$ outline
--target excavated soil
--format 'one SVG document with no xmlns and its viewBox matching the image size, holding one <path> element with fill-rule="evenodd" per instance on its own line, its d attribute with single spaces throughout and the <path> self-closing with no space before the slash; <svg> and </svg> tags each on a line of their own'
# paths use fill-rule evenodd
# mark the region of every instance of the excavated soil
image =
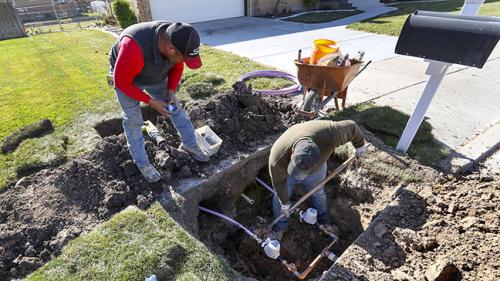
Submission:
<svg viewBox="0 0 500 281">
<path fill-rule="evenodd" d="M 205 178 L 214 174 L 213 167 L 225 158 L 242 153 L 250 153 L 260 145 L 284 131 L 291 124 L 301 119 L 291 112 L 288 99 L 276 99 L 254 95 L 244 87 L 240 87 L 234 92 L 219 94 L 209 100 L 189 105 L 188 111 L 196 127 L 207 124 L 225 140 L 218 153 L 207 163 L 197 163 L 185 152 L 175 149 L 179 143 L 179 139 L 169 120 L 155 118 L 162 135 L 169 141 L 170 149 L 163 150 L 150 140 L 146 140 L 146 147 L 150 160 L 162 173 L 167 184 L 149 184 L 144 181 L 132 161 L 123 134 L 114 135 L 109 132 L 122 132 L 117 126 L 122 126 L 117 120 L 95 126 L 102 132 L 108 132 L 93 151 L 53 169 L 47 169 L 23 178 L 0 191 L 0 280 L 7 280 L 24 277 L 58 254 L 68 241 L 89 230 L 131 204 L 136 204 L 141 208 L 147 208 L 152 201 L 168 196 L 180 180 L 187 178 Z M 156 115 L 149 111 L 143 117 L 147 120 L 154 120 Z"/>
<path fill-rule="evenodd" d="M 413 175 L 420 181 L 429 182 L 439 175 L 435 171 L 422 167 L 407 159 L 393 155 L 373 146 L 365 159 L 358 160 L 337 178 L 328 183 L 325 189 L 327 193 L 327 201 L 334 223 L 338 227 L 336 231 L 340 240 L 332 247 L 332 251 L 339 257 L 367 227 L 370 223 L 393 197 L 403 182 L 401 170 Z M 212 215 L 200 213 L 198 220 L 199 237 L 210 249 L 226 258 L 234 269 L 245 276 L 261 280 L 292 280 L 296 278 L 287 271 L 283 265 L 266 257 L 261 248 L 256 241 L 238 228 Z M 245 189 L 244 193 L 256 202 L 252 206 L 241 197 L 234 201 L 228 196 L 235 187 L 224 187 L 218 194 L 200 203 L 200 205 L 227 215 L 249 228 L 263 240 L 267 237 L 266 227 L 272 220 L 272 211 L 271 206 L 272 194 L 261 186 L 254 183 Z M 287 261 L 295 263 L 301 273 L 331 240 L 314 227 L 300 222 L 297 215 L 291 218 L 289 226 L 281 240 L 282 254 Z M 311 272 L 308 278 L 320 277 L 333 263 L 324 258 L 315 270 Z M 344 160 L 341 156 L 335 155 L 328 164 L 330 171 Z M 381 148 L 385 149 L 370 133 L 366 132 L 367 139 Z M 268 182 L 267 169 L 263 169 L 260 176 Z M 297 191 L 291 201 L 296 200 L 304 193 Z M 307 202 L 300 208 L 305 210 L 308 206 Z M 390 167 L 400 167 L 400 170 L 391 170 Z"/>
<path fill-rule="evenodd" d="M 500 179 L 487 176 L 473 174 L 464 178 L 440 177 L 434 182 L 410 185 L 400 189 L 398 197 L 384 211 L 370 229 L 361 236 L 354 247 L 350 248 L 346 258 L 337 264 L 325 278 L 325 280 L 349 281 L 354 280 L 405 280 L 428 281 L 481 280 L 500 280 L 500 259 L 498 253 L 500 242 Z"/>
</svg>

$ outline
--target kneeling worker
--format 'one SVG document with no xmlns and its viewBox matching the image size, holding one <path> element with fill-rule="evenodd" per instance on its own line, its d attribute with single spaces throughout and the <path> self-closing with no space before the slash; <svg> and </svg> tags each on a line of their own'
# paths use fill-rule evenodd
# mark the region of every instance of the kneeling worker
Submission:
<svg viewBox="0 0 500 281">
<path fill-rule="evenodd" d="M 281 239 L 283 232 L 287 227 L 288 221 L 288 214 L 291 205 L 290 198 L 295 188 L 301 187 L 306 193 L 327 177 L 327 161 L 337 147 L 351 141 L 356 149 L 356 153 L 361 154 L 365 150 L 364 139 L 361 130 L 355 122 L 350 120 L 337 122 L 329 120 L 313 120 L 292 126 L 279 137 L 271 148 L 269 160 L 269 170 L 273 186 L 276 192 L 273 198 L 273 212 L 275 219 L 282 214 L 286 216 L 273 227 L 273 235 L 275 239 Z M 309 198 L 309 202 L 317 211 L 319 224 L 325 225 L 328 229 L 332 229 L 330 216 L 326 202 L 326 194 L 323 186 Z"/>
</svg>

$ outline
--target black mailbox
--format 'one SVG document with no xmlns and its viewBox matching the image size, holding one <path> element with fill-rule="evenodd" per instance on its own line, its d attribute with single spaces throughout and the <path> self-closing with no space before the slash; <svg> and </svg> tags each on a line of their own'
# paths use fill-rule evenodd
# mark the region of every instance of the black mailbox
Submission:
<svg viewBox="0 0 500 281">
<path fill-rule="evenodd" d="M 448 13 L 417 11 L 408 17 L 403 27 L 397 43 L 395 53 L 400 54 L 429 59 L 439 61 L 482 68 L 500 38 L 500 19 L 493 17 L 454 15 Z"/>
</svg>

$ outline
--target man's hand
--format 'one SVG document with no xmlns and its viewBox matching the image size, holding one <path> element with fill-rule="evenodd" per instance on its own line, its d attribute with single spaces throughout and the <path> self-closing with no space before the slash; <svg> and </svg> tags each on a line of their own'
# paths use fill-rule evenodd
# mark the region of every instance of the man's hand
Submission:
<svg viewBox="0 0 500 281">
<path fill-rule="evenodd" d="M 152 98 L 151 99 L 148 106 L 151 106 L 153 108 L 163 116 L 166 116 L 168 117 L 172 114 L 165 108 L 168 104 L 164 102 L 156 100 Z"/>
<path fill-rule="evenodd" d="M 281 213 L 286 216 L 284 217 L 289 217 L 290 215 L 290 210 L 291 204 L 289 203 L 287 204 L 281 204 Z"/>
<path fill-rule="evenodd" d="M 176 93 L 175 90 L 169 90 L 171 89 L 167 90 L 166 101 L 167 103 L 171 104 L 175 104 L 177 101 L 176 97 Z"/>
</svg>

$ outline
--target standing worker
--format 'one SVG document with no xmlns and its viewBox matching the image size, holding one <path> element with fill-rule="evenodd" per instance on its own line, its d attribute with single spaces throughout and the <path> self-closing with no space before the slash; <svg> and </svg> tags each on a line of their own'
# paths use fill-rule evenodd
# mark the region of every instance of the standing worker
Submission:
<svg viewBox="0 0 500 281">
<path fill-rule="evenodd" d="M 327 161 L 337 147 L 351 141 L 358 155 L 363 153 L 365 149 L 363 136 L 361 130 L 355 122 L 350 120 L 337 122 L 329 120 L 313 120 L 292 126 L 280 136 L 272 146 L 269 159 L 269 170 L 273 186 L 276 192 L 273 198 L 273 214 L 276 219 L 282 214 L 286 216 L 273 227 L 273 238 L 280 240 L 288 224 L 288 218 L 291 204 L 290 199 L 295 188 L 302 187 L 305 193 L 309 191 L 327 177 Z M 326 194 L 323 186 L 309 198 L 310 204 L 317 210 L 318 218 L 318 223 L 332 230 L 331 219 L 326 202 Z"/>
<path fill-rule="evenodd" d="M 161 179 L 159 172 L 150 164 L 145 148 L 144 137 L 141 129 L 143 124 L 140 102 L 147 104 L 162 115 L 170 118 L 180 137 L 182 143 L 180 149 L 187 150 L 196 161 L 206 162 L 210 158 L 197 146 L 194 128 L 191 121 L 175 96 L 176 90 L 181 78 L 185 64 L 192 69 L 199 69 L 202 64 L 199 54 L 200 40 L 198 32 L 189 24 L 152 21 L 132 25 L 125 29 L 111 49 L 109 59 L 112 77 L 117 97 L 122 109 L 123 126 L 129 149 L 134 162 L 145 179 L 149 182 L 155 182 Z M 165 108 L 169 105 L 176 105 L 170 111 Z"/>
</svg>

